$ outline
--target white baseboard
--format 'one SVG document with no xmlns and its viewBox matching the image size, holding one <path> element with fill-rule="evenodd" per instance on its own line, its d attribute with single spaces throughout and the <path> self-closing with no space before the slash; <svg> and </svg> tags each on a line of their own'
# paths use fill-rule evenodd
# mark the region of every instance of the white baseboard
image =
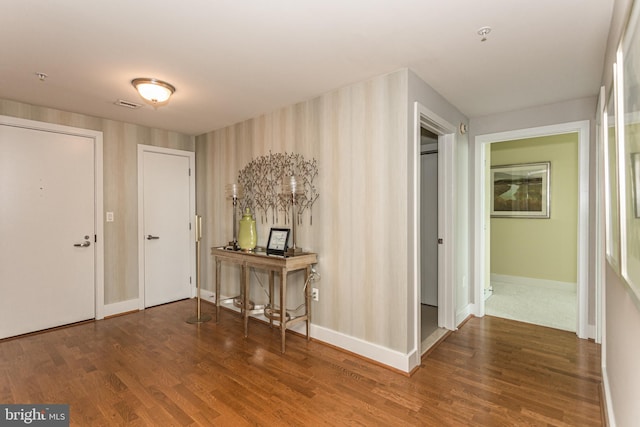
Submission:
<svg viewBox="0 0 640 427">
<path fill-rule="evenodd" d="M 596 340 L 595 339 L 596 337 L 596 326 L 593 324 L 587 324 L 587 328 L 586 330 L 587 334 L 587 338 Z"/>
<path fill-rule="evenodd" d="M 474 305 L 470 304 L 467 304 L 464 308 L 456 313 L 456 318 L 455 325 L 456 323 L 456 328 L 465 320 L 471 315 L 474 313 Z"/>
<path fill-rule="evenodd" d="M 110 304 L 105 304 L 103 309 L 103 313 L 104 317 L 107 317 L 124 313 L 139 310 L 139 300 L 137 297 L 136 299 L 128 300 Z"/>
<path fill-rule="evenodd" d="M 567 290 L 571 290 L 576 291 L 576 283 L 556 281 L 543 279 L 514 276 L 497 274 L 491 273 L 490 278 L 491 283 L 497 282 L 502 283 L 509 283 L 521 285 L 531 285 L 550 289 Z"/>
<path fill-rule="evenodd" d="M 614 418 L 613 407 L 611 397 L 611 393 L 608 378 L 607 370 L 606 366 L 602 366 L 601 370 L 604 399 L 603 398 L 604 412 L 607 422 L 607 426 L 612 427 L 616 427 L 615 416 Z"/>
<path fill-rule="evenodd" d="M 206 300 L 213 303 L 215 300 L 214 295 L 215 297 L 215 292 L 207 290 L 202 289 L 200 292 L 201 294 L 201 298 L 202 300 Z"/>
<path fill-rule="evenodd" d="M 407 373 L 412 369 L 411 362 L 416 360 L 415 350 L 409 354 L 405 354 L 379 345 L 326 328 L 312 324 L 311 327 L 311 334 L 313 338 L 357 354 L 377 362 Z"/>
<path fill-rule="evenodd" d="M 95 319 L 100 320 L 106 317 L 112 316 L 129 312 L 133 311 L 140 310 L 140 301 L 138 298 L 110 304 L 105 304 L 103 308 L 103 316 Z M 210 301 L 214 303 L 214 292 L 205 290 L 201 290 L 201 299 Z"/>
<path fill-rule="evenodd" d="M 138 298 L 109 304 L 105 304 L 103 308 L 103 316 L 99 318 L 97 316 L 95 320 L 100 320 L 106 317 L 112 316 L 129 312 L 141 310 L 140 307 L 140 300 Z M 201 299 L 213 302 L 214 300 L 214 292 L 203 290 L 201 290 Z"/>
<path fill-rule="evenodd" d="M 409 372 L 420 363 L 420 354 L 416 351 L 406 354 L 351 336 L 320 326 L 313 324 L 310 325 L 310 335 L 314 339 L 343 349 L 404 372 Z M 289 329 L 303 335 L 306 335 L 306 327 L 304 322 L 294 325 Z M 214 292 L 206 290 L 201 290 L 201 299 L 214 302 Z M 251 316 L 267 322 L 269 321 L 262 313 L 256 313 Z M 224 307 L 237 311 L 241 311 L 238 308 L 230 304 L 225 304 Z M 222 295 L 221 302 L 229 298 Z M 276 320 L 274 324 L 279 324 Z"/>
</svg>

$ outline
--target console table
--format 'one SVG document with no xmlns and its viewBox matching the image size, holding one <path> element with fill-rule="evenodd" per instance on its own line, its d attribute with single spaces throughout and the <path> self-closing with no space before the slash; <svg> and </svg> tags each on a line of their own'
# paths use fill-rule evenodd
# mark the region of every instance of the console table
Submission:
<svg viewBox="0 0 640 427">
<path fill-rule="evenodd" d="M 285 353 L 285 335 L 287 327 L 299 322 L 305 321 L 307 341 L 310 337 L 311 306 L 310 302 L 311 292 L 307 282 L 311 272 L 311 266 L 317 262 L 317 253 L 303 253 L 288 257 L 277 256 L 264 253 L 256 253 L 230 250 L 218 247 L 213 247 L 210 252 L 214 258 L 216 268 L 215 281 L 216 321 L 218 321 L 220 312 L 221 264 L 225 262 L 241 265 L 240 284 L 244 298 L 241 309 L 244 320 L 244 337 L 248 336 L 249 299 L 250 267 L 269 271 L 269 306 L 273 308 L 273 298 L 275 281 L 274 277 L 277 272 L 280 278 L 279 283 L 280 306 L 277 315 L 281 332 L 281 352 Z M 306 286 L 304 290 L 304 315 L 288 319 L 286 309 L 287 276 L 290 271 L 304 270 Z M 269 316 L 271 325 L 274 317 Z"/>
</svg>

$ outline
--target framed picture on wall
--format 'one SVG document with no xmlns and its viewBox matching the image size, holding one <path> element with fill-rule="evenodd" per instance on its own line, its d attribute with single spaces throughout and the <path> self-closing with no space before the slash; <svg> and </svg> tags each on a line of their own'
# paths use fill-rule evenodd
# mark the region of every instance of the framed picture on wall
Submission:
<svg viewBox="0 0 640 427">
<path fill-rule="evenodd" d="M 499 218 L 550 218 L 550 161 L 537 163 L 491 166 L 491 216 Z"/>
</svg>

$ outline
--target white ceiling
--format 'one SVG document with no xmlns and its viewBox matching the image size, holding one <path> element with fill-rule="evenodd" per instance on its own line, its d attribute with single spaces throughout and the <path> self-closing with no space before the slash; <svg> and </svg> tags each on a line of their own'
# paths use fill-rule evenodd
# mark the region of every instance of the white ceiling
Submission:
<svg viewBox="0 0 640 427">
<path fill-rule="evenodd" d="M 97 1 L 69 0 L 1 0 L 0 5 L 0 98 L 9 99 L 195 135 L 229 125 L 367 78 L 408 67 L 469 118 L 594 95 L 598 92 L 614 0 L 181 0 L 119 0 Z M 119 99 L 143 103 L 129 82 L 135 77 L 152 77 L 168 81 L 178 89 L 168 104 L 155 110 L 149 105 L 134 111 L 113 104 Z M 481 42 L 477 30 L 483 26 L 493 27 L 487 41 Z M 42 83 L 34 73 L 43 72 L 50 76 Z"/>
</svg>

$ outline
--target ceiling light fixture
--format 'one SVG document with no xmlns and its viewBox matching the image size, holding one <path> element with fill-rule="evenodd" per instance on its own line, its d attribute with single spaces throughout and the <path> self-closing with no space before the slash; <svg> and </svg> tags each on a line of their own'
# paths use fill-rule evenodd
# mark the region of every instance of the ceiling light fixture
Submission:
<svg viewBox="0 0 640 427">
<path fill-rule="evenodd" d="M 136 88 L 140 96 L 154 105 L 162 104 L 168 101 L 170 97 L 176 90 L 174 86 L 166 82 L 152 78 L 136 78 L 131 81 L 132 85 Z"/>
<path fill-rule="evenodd" d="M 487 40 L 487 36 L 491 31 L 492 30 L 491 27 L 485 26 L 478 29 L 477 34 L 481 36 L 481 42 L 485 42 Z"/>
</svg>

